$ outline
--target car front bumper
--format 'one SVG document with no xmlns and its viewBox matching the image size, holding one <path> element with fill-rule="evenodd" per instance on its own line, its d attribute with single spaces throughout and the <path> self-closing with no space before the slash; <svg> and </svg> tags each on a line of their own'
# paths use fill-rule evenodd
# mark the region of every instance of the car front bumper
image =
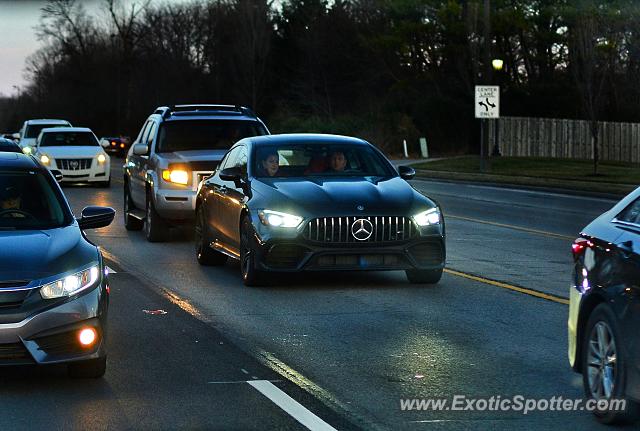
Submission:
<svg viewBox="0 0 640 431">
<path fill-rule="evenodd" d="M 81 169 L 77 170 L 69 169 L 63 169 L 57 166 L 54 160 L 49 169 L 59 170 L 63 175 L 62 183 L 71 183 L 86 182 L 90 183 L 95 182 L 107 182 L 110 178 L 110 162 L 108 161 L 102 164 L 94 162 L 90 169 Z"/>
<path fill-rule="evenodd" d="M 99 286 L 77 297 L 28 317 L 19 322 L 0 324 L 0 366 L 11 365 L 50 364 L 76 361 L 100 358 L 106 355 L 106 327 L 108 303 L 107 282 L 105 277 Z M 89 347 L 82 347 L 78 341 L 78 332 L 85 327 L 93 327 L 98 335 L 97 341 Z"/>
</svg>

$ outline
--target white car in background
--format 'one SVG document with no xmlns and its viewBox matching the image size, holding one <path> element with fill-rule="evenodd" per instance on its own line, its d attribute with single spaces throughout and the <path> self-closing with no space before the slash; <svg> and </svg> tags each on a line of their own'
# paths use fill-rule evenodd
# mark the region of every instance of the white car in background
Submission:
<svg viewBox="0 0 640 431">
<path fill-rule="evenodd" d="M 62 182 L 79 182 L 94 183 L 100 186 L 110 187 L 110 158 L 99 143 L 98 139 L 90 128 L 72 127 L 56 127 L 42 130 L 36 141 L 35 155 L 42 164 L 52 170 L 59 170 L 63 175 Z"/>
<path fill-rule="evenodd" d="M 20 132 L 13 135 L 13 138 L 18 140 L 18 143 L 25 153 L 28 154 L 32 153 L 36 144 L 36 140 L 42 130 L 46 128 L 61 127 L 71 127 L 72 125 L 69 121 L 60 119 L 32 119 L 24 122 Z"/>
</svg>

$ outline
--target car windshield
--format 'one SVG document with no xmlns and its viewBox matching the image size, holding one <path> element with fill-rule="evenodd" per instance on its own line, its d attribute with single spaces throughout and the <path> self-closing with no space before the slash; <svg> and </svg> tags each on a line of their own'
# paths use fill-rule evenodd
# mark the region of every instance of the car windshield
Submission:
<svg viewBox="0 0 640 431">
<path fill-rule="evenodd" d="M 37 138 L 40 133 L 43 129 L 48 128 L 61 127 L 68 126 L 68 124 L 52 123 L 54 124 L 41 124 L 27 125 L 25 132 L 24 138 Z"/>
<path fill-rule="evenodd" d="M 16 144 L 15 143 L 8 140 L 0 139 L 0 152 L 21 152 L 20 147 Z"/>
<path fill-rule="evenodd" d="M 39 145 L 40 146 L 98 146 L 99 144 L 94 135 L 90 132 L 50 132 L 44 134 Z"/>
<path fill-rule="evenodd" d="M 228 149 L 238 140 L 248 137 L 267 134 L 265 128 L 258 121 L 230 120 L 187 120 L 183 121 L 172 121 L 163 123 L 160 129 L 156 152 L 169 152 L 195 150 Z"/>
<path fill-rule="evenodd" d="M 51 184 L 42 172 L 22 171 L 0 171 L 0 230 L 18 230 L 51 229 L 69 224 L 69 213 L 65 211 L 61 197 L 54 190 Z"/>
<path fill-rule="evenodd" d="M 372 148 L 366 145 L 342 144 L 328 145 L 320 144 L 295 143 L 289 144 L 259 147 L 255 152 L 253 171 L 255 177 L 308 177 L 312 176 L 331 177 L 366 177 L 370 176 L 383 177 L 396 175 L 388 163 Z"/>
</svg>

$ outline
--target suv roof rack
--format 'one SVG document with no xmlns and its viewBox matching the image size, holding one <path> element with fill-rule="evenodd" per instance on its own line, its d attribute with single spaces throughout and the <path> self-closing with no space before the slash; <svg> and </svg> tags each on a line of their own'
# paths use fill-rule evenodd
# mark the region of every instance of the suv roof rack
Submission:
<svg viewBox="0 0 640 431">
<path fill-rule="evenodd" d="M 209 104 L 185 104 L 181 105 L 162 106 L 155 109 L 154 114 L 160 114 L 165 119 L 169 118 L 172 114 L 188 113 L 192 113 L 196 112 L 201 113 L 222 114 L 222 113 L 251 116 L 252 117 L 256 117 L 256 115 L 250 108 L 239 105 Z"/>
</svg>

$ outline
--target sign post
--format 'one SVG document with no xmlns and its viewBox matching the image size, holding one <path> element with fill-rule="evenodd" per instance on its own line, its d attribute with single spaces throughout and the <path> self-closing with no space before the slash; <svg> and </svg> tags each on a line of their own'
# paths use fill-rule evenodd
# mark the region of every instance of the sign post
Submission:
<svg viewBox="0 0 640 431">
<path fill-rule="evenodd" d="M 475 86 L 475 117 L 481 120 L 480 168 L 481 172 L 486 172 L 488 149 L 488 136 L 489 136 L 487 120 L 499 118 L 500 93 L 499 86 Z"/>
</svg>

